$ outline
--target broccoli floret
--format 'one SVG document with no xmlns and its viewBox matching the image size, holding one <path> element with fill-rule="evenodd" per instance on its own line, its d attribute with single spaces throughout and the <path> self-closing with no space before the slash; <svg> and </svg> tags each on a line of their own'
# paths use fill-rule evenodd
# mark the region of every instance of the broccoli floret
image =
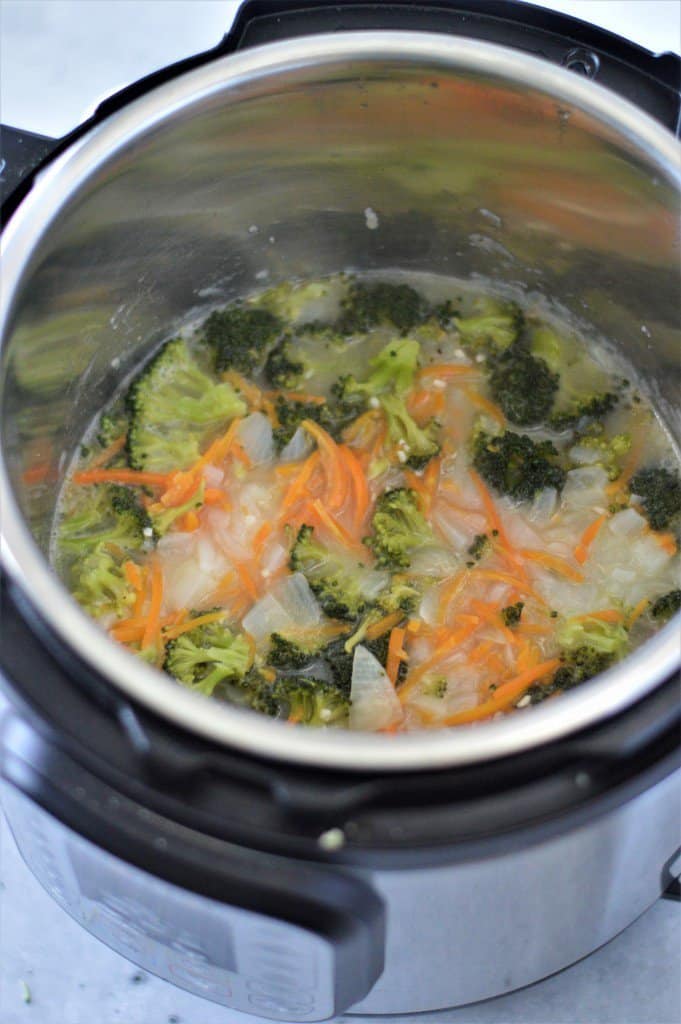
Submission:
<svg viewBox="0 0 681 1024">
<path fill-rule="evenodd" d="M 231 420 L 246 413 L 246 405 L 228 382 L 216 383 L 200 369 L 192 358 L 184 340 L 178 337 L 166 343 L 160 351 L 147 365 L 130 387 L 126 396 L 126 405 L 130 418 L 127 445 L 128 461 L 134 469 L 162 472 L 186 468 L 198 459 L 202 442 L 225 426 Z"/>
<path fill-rule="evenodd" d="M 269 651 L 267 660 L 269 664 L 277 668 L 292 669 L 302 669 L 312 661 L 318 659 L 326 660 L 330 649 L 338 643 L 338 633 L 342 634 L 341 641 L 350 628 L 346 625 L 337 629 L 330 628 L 328 622 L 316 627 L 312 627 L 301 630 L 297 630 L 284 634 L 277 632 L 271 634 Z"/>
<path fill-rule="evenodd" d="M 365 542 L 374 552 L 378 565 L 393 570 L 409 568 L 411 551 L 434 541 L 432 531 L 421 510 L 417 494 L 410 488 L 396 488 L 385 492 L 378 498 L 371 525 L 371 534 Z"/>
<path fill-rule="evenodd" d="M 519 500 L 531 500 L 535 494 L 548 486 L 561 490 L 567 473 L 557 464 L 558 452 L 550 441 L 535 442 L 530 437 L 507 431 L 501 435 L 492 435 L 480 430 L 473 440 L 473 464 L 485 481 L 501 494 L 506 494 Z"/>
<path fill-rule="evenodd" d="M 150 519 L 132 491 L 120 486 L 110 485 L 94 485 L 81 487 L 73 493 L 70 505 L 64 512 L 59 528 L 59 539 L 61 550 L 70 555 L 82 557 L 93 551 L 100 545 L 109 544 L 126 552 L 137 551 L 151 541 Z"/>
<path fill-rule="evenodd" d="M 490 540 L 487 534 L 477 534 L 467 550 L 467 554 L 471 557 L 471 561 L 467 563 L 469 567 L 480 560 L 487 552 L 490 546 Z"/>
<path fill-rule="evenodd" d="M 107 448 L 114 442 L 126 434 L 128 427 L 128 417 L 123 413 L 114 414 L 110 413 L 105 413 L 100 417 L 97 429 L 97 441 L 102 448 Z"/>
<path fill-rule="evenodd" d="M 365 610 L 367 603 L 362 587 L 362 574 L 366 569 L 350 560 L 334 553 L 315 538 L 313 526 L 303 524 L 299 531 L 290 555 L 290 567 L 295 572 L 302 572 L 326 615 L 332 618 L 354 620 Z"/>
<path fill-rule="evenodd" d="M 667 621 L 681 609 L 681 589 L 675 589 L 657 598 L 653 603 L 650 609 L 650 613 L 653 618 L 663 623 Z"/>
<path fill-rule="evenodd" d="M 521 310 L 515 303 L 486 296 L 482 296 L 475 301 L 472 315 L 465 318 L 455 317 L 454 322 L 459 332 L 462 343 L 465 347 L 479 353 L 485 353 L 491 355 L 502 353 L 517 341 L 523 326 L 524 318 Z"/>
<path fill-rule="evenodd" d="M 272 387 L 287 390 L 294 390 L 301 384 L 306 372 L 306 364 L 301 355 L 296 352 L 295 342 L 291 335 L 286 335 L 268 355 L 265 365 L 265 376 Z"/>
<path fill-rule="evenodd" d="M 489 382 L 492 395 L 510 422 L 524 426 L 534 425 L 545 421 L 553 406 L 560 379 L 558 374 L 552 372 L 544 360 L 534 356 L 524 344 L 516 342 L 491 360 Z"/>
<path fill-rule="evenodd" d="M 212 313 L 203 324 L 203 332 L 205 339 L 213 351 L 215 368 L 217 372 L 234 369 L 243 374 L 252 375 L 262 363 L 267 348 L 279 335 L 283 327 L 282 321 L 269 310 L 258 308 L 248 308 L 237 303 L 225 309 Z"/>
<path fill-rule="evenodd" d="M 570 457 L 575 464 L 598 464 L 602 466 L 611 481 L 617 479 L 622 471 L 622 458 L 629 452 L 632 442 L 629 434 L 619 434 L 609 437 L 605 436 L 602 425 L 598 424 L 593 426 L 586 434 L 578 439 L 576 444 L 570 452 Z"/>
<path fill-rule="evenodd" d="M 643 511 L 653 530 L 663 530 L 669 527 L 677 518 L 681 512 L 681 480 L 678 473 L 663 467 L 650 467 L 638 471 L 632 478 L 629 485 L 630 493 L 640 496 Z"/>
<path fill-rule="evenodd" d="M 382 282 L 369 284 L 365 283 L 353 282 L 341 305 L 341 312 L 337 325 L 338 330 L 344 334 L 364 333 L 381 324 L 392 324 L 403 334 L 427 318 L 429 312 L 426 304 L 420 295 L 408 285 Z"/>
<path fill-rule="evenodd" d="M 403 399 L 394 395 L 385 395 L 380 400 L 387 422 L 388 433 L 391 440 L 405 456 L 405 464 L 415 470 L 421 470 L 434 457 L 440 453 L 440 445 L 436 437 L 439 427 L 438 421 L 432 420 L 423 427 L 419 427 L 409 413 Z"/>
<path fill-rule="evenodd" d="M 338 686 L 312 678 L 296 675 L 280 677 L 270 684 L 264 683 L 252 689 L 249 702 L 252 709 L 271 716 L 285 718 L 296 723 L 314 727 L 334 726 L 338 727 L 346 725 L 350 704 L 349 698 Z"/>
<path fill-rule="evenodd" d="M 385 615 L 400 611 L 407 615 L 411 614 L 415 610 L 421 599 L 421 593 L 405 575 L 397 573 L 392 575 L 389 585 L 379 594 L 376 603 L 379 610 Z"/>
<path fill-rule="evenodd" d="M 190 511 L 198 509 L 203 505 L 205 489 L 205 483 L 202 479 L 197 489 L 184 503 L 176 506 L 166 507 L 160 502 L 156 502 L 149 506 L 148 513 L 152 524 L 155 537 L 159 538 L 165 535 L 175 521 Z"/>
<path fill-rule="evenodd" d="M 416 340 L 404 339 L 387 344 L 369 363 L 370 373 L 365 381 L 359 382 L 351 375 L 341 378 L 336 389 L 340 397 L 351 401 L 355 395 L 364 395 L 368 397 L 376 397 L 387 391 L 392 391 L 399 395 L 404 394 L 412 385 L 419 361 L 420 345 Z"/>
<path fill-rule="evenodd" d="M 555 411 L 550 417 L 548 421 L 551 428 L 557 431 L 562 431 L 576 427 L 581 421 L 600 420 L 616 407 L 620 397 L 614 392 L 609 391 L 590 395 L 574 398 L 563 408 Z"/>
<path fill-rule="evenodd" d="M 558 633 L 562 664 L 548 683 L 531 687 L 528 692 L 532 702 L 536 703 L 555 693 L 577 686 L 603 672 L 626 653 L 629 640 L 627 630 L 619 624 L 607 623 L 595 618 L 569 619 Z"/>
<path fill-rule="evenodd" d="M 312 420 L 324 428 L 337 441 L 343 428 L 349 420 L 335 404 L 309 402 L 302 400 L 290 399 L 280 395 L 276 398 L 275 409 L 279 425 L 273 431 L 273 438 L 277 451 L 281 451 L 290 441 L 303 420 Z M 355 419 L 353 414 L 349 419 Z"/>
<path fill-rule="evenodd" d="M 519 601 L 511 605 L 507 606 L 501 610 L 501 616 L 504 623 L 507 627 L 512 627 L 518 624 L 521 620 L 522 613 L 524 608 L 524 602 Z"/>
<path fill-rule="evenodd" d="M 74 596 L 83 609 L 95 618 L 113 615 L 118 618 L 123 617 L 130 609 L 136 600 L 136 593 L 124 574 L 121 563 L 107 548 L 105 544 L 99 544 L 74 563 L 71 570 L 71 587 Z"/>
<path fill-rule="evenodd" d="M 223 683 L 238 683 L 244 679 L 252 661 L 251 647 L 245 637 L 231 632 L 223 622 L 216 621 L 200 625 L 183 633 L 167 643 L 164 667 L 166 671 L 184 685 L 208 696 L 212 696 L 217 686 Z"/>
</svg>

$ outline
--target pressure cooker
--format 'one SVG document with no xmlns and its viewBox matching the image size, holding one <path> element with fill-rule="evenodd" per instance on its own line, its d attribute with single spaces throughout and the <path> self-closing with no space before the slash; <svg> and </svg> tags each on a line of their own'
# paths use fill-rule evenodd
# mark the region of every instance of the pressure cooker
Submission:
<svg viewBox="0 0 681 1024">
<path fill-rule="evenodd" d="M 207 999 L 273 1019 L 315 1021 L 343 1012 L 402 1013 L 459 1005 L 511 991 L 559 970 L 607 942 L 675 884 L 681 829 L 678 617 L 621 664 L 555 701 L 481 726 L 391 737 L 295 728 L 193 694 L 120 648 L 80 611 L 48 565 L 57 490 L 85 427 L 154 345 L 194 317 L 268 282 L 350 270 L 400 269 L 497 280 L 550 297 L 565 314 L 609 337 L 640 375 L 670 430 L 681 440 L 677 403 L 679 331 L 680 60 L 670 53 L 656 56 L 593 26 L 530 5 L 499 0 L 374 3 L 250 0 L 240 10 L 232 30 L 214 50 L 155 73 L 103 102 L 86 122 L 61 141 L 4 128 L 1 332 L 2 685 L 10 703 L 0 728 L 1 800 L 21 854 L 44 888 L 84 927 L 139 966 Z"/>
</svg>

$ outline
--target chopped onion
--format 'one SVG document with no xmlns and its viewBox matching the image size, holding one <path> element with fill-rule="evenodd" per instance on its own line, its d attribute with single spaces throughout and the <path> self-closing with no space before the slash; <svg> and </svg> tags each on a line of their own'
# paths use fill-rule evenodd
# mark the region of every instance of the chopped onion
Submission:
<svg viewBox="0 0 681 1024">
<path fill-rule="evenodd" d="M 451 575 L 460 567 L 460 560 L 454 553 L 443 547 L 431 545 L 417 549 L 411 556 L 410 563 L 410 570 L 416 574 L 436 577 L 440 578 Z"/>
<path fill-rule="evenodd" d="M 252 465 L 258 465 L 272 462 L 274 457 L 274 449 L 271 423 L 266 415 L 260 412 L 254 412 L 243 420 L 238 429 L 238 436 L 244 450 Z"/>
<path fill-rule="evenodd" d="M 294 462 L 303 459 L 311 449 L 313 445 L 312 437 L 302 428 L 298 427 L 290 440 L 280 453 L 279 457 L 282 462 Z"/>
<path fill-rule="evenodd" d="M 273 632 L 285 631 L 295 626 L 295 622 L 282 607 L 272 594 L 267 594 L 253 606 L 243 619 L 242 624 L 243 628 L 259 642 L 267 638 Z"/>
<path fill-rule="evenodd" d="M 557 505 L 557 490 L 552 487 L 546 487 L 536 494 L 532 503 L 530 518 L 534 520 L 545 520 L 551 517 L 555 512 Z"/>
<path fill-rule="evenodd" d="M 609 530 L 618 537 L 631 537 L 642 532 L 645 527 L 645 519 L 631 507 L 618 512 L 609 520 L 608 525 Z"/>
<path fill-rule="evenodd" d="M 374 656 L 362 645 L 358 645 L 355 649 L 351 682 L 349 725 L 351 729 L 374 731 L 388 727 L 402 719 L 402 708 L 394 688 L 382 666 Z"/>
<path fill-rule="evenodd" d="M 314 596 L 305 577 L 302 573 L 296 573 L 286 577 L 276 584 L 271 593 L 284 611 L 298 628 L 308 628 L 319 623 L 322 616 L 321 609 Z"/>
<path fill-rule="evenodd" d="M 215 466 L 208 464 L 203 469 L 203 475 L 208 487 L 217 487 L 224 481 L 224 471 Z"/>
</svg>

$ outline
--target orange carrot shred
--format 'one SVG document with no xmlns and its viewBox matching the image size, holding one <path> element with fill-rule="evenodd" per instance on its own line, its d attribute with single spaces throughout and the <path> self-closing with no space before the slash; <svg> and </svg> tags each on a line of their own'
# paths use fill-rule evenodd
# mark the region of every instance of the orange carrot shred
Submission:
<svg viewBox="0 0 681 1024">
<path fill-rule="evenodd" d="M 164 474 L 120 468 L 116 469 L 97 468 L 97 469 L 79 471 L 74 474 L 72 479 L 75 484 L 82 485 L 102 483 L 116 483 L 133 485 L 166 487 L 168 480 L 168 474 Z"/>
<path fill-rule="evenodd" d="M 498 711 L 507 709 L 531 684 L 548 675 L 560 666 L 560 659 L 554 658 L 529 668 L 499 686 L 492 697 L 475 707 L 447 716 L 437 723 L 443 725 L 456 725 L 471 722 L 490 717 Z"/>
<path fill-rule="evenodd" d="M 146 625 L 142 639 L 141 648 L 144 650 L 154 645 L 158 637 L 160 614 L 163 597 L 163 573 L 159 559 L 154 559 L 151 568 L 151 590 L 149 610 Z"/>
<path fill-rule="evenodd" d="M 603 513 L 586 528 L 581 536 L 579 541 L 574 550 L 574 556 L 576 561 L 582 564 L 587 560 L 590 548 L 608 517 L 608 513 Z"/>
<path fill-rule="evenodd" d="M 404 640 L 406 632 L 404 628 L 397 627 L 392 629 L 389 640 L 388 650 L 386 662 L 386 673 L 393 685 L 396 685 L 400 664 L 407 657 L 403 647 Z"/>
</svg>

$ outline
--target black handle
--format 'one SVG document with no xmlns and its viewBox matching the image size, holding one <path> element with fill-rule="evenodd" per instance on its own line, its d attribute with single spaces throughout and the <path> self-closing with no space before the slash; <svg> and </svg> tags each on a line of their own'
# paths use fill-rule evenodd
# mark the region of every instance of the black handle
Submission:
<svg viewBox="0 0 681 1024">
<path fill-rule="evenodd" d="M 36 732 L 12 711 L 3 719 L 0 734 L 0 777 L 6 781 L 3 802 L 13 833 L 28 865 L 68 912 L 77 917 L 84 903 L 96 907 L 95 921 L 125 900 L 127 907 L 122 925 L 133 945 L 117 944 L 113 935 L 99 935 L 111 946 L 157 974 L 157 965 L 144 959 L 148 946 L 167 947 L 169 953 L 184 946 L 188 956 L 179 958 L 179 969 L 167 979 L 238 1009 L 276 1019 L 321 1020 L 343 1012 L 366 996 L 384 969 L 385 913 L 382 900 L 366 882 L 341 870 L 245 848 L 181 826 L 140 806 L 107 786 L 53 744 L 36 741 Z M 241 977 L 233 982 L 233 998 L 221 998 L 221 977 L 225 969 Z M 59 866 L 67 861 L 71 869 L 63 872 L 77 891 L 68 894 Z M 191 984 L 197 958 L 200 962 L 201 987 Z M 49 846 L 50 868 L 40 871 L 45 848 Z M 80 923 L 97 934 L 87 915 Z"/>
</svg>

